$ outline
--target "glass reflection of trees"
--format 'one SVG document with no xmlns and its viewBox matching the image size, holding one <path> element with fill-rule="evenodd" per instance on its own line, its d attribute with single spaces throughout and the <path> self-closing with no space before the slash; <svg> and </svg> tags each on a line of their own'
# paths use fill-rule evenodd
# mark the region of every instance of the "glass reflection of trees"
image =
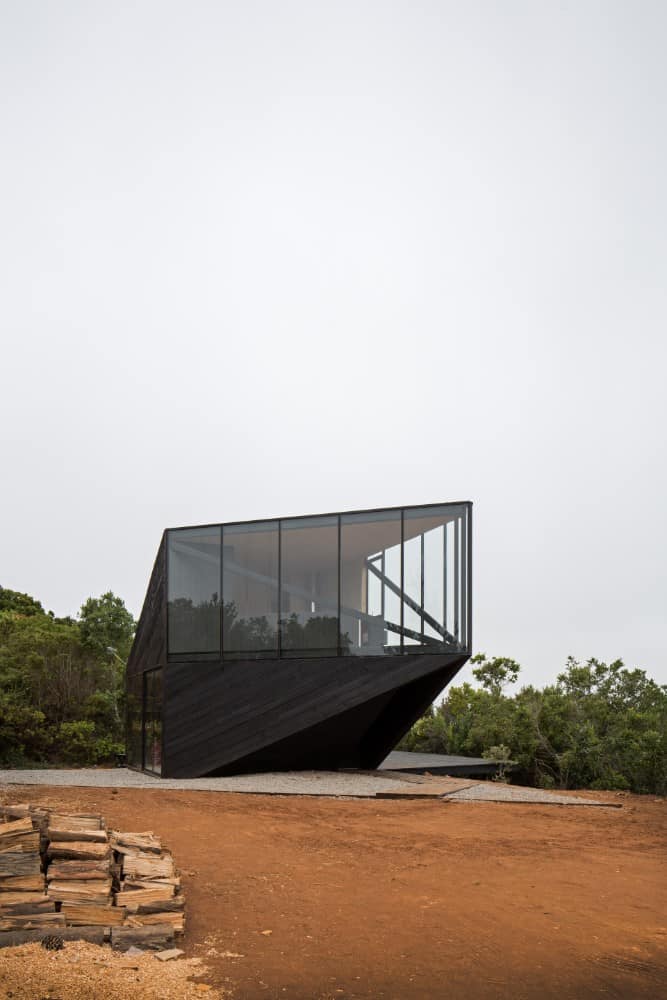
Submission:
<svg viewBox="0 0 667 1000">
<path fill-rule="evenodd" d="M 169 653 L 174 654 L 207 654 L 224 657 L 378 655 L 406 652 L 445 652 L 469 648 L 468 557 L 470 522 L 468 505 L 447 505 L 436 507 L 390 510 L 192 529 L 178 529 L 169 533 Z"/>
<path fill-rule="evenodd" d="M 302 652 L 309 650 L 329 649 L 336 647 L 338 622 L 336 616 L 313 616 L 303 623 L 299 622 L 297 614 L 293 613 L 280 621 L 280 641 L 277 628 L 273 628 L 266 616 L 255 616 L 247 618 L 239 618 L 235 602 L 231 601 L 223 604 L 223 633 L 230 648 L 225 647 L 225 653 L 231 652 L 239 656 L 245 653 L 275 653 L 280 642 L 280 647 L 283 651 Z M 343 639 L 344 647 L 343 654 L 349 650 L 349 636 L 345 635 Z"/>
<path fill-rule="evenodd" d="M 170 650 L 175 651 L 186 652 L 203 651 L 217 651 L 219 647 L 220 626 L 219 617 L 219 598 L 217 593 L 213 593 L 210 599 L 195 604 L 191 598 L 179 597 L 170 601 L 168 606 L 170 641 Z M 175 649 L 174 637 L 177 637 L 177 645 Z"/>
</svg>

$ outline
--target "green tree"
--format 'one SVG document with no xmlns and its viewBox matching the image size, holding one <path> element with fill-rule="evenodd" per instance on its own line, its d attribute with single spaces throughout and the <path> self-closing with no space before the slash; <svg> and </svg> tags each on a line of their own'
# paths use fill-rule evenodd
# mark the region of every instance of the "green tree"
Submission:
<svg viewBox="0 0 667 1000">
<path fill-rule="evenodd" d="M 505 657 L 499 657 L 487 658 L 486 653 L 480 653 L 471 658 L 471 663 L 480 665 L 473 670 L 473 676 L 477 679 L 484 689 L 494 696 L 499 696 L 506 685 L 516 683 L 520 669 L 520 665 L 512 659 Z"/>
<path fill-rule="evenodd" d="M 36 600 L 27 594 L 0 587 L 0 612 L 5 611 L 12 611 L 18 614 L 26 616 L 44 614 L 44 609 L 40 602 Z"/>
<path fill-rule="evenodd" d="M 467 683 L 448 689 L 444 702 L 426 712 L 400 743 L 403 749 L 483 756 L 493 747 L 502 746 L 514 763 L 511 779 L 519 783 L 562 788 L 627 788 L 637 792 L 667 793 L 667 687 L 656 684 L 643 670 L 625 668 L 620 659 L 607 664 L 594 658 L 582 663 L 570 657 L 556 683 L 540 689 L 528 685 L 509 698 L 504 692 L 505 686 L 518 680 L 519 664 L 507 658 L 488 658 L 482 653 L 472 660 L 478 666 L 472 672 L 480 687 Z"/>
<path fill-rule="evenodd" d="M 122 660 L 126 660 L 130 652 L 136 625 L 134 618 L 126 608 L 122 599 L 110 591 L 97 598 L 91 597 L 82 605 L 79 616 L 79 625 L 82 643 L 99 657 L 104 658 L 114 654 L 118 655 Z"/>
</svg>

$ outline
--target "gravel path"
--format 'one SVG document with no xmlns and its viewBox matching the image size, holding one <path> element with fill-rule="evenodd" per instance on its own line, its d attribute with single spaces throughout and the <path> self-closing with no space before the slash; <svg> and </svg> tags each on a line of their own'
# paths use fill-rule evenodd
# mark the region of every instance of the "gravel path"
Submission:
<svg viewBox="0 0 667 1000">
<path fill-rule="evenodd" d="M 101 769 L 79 769 L 0 770 L 0 785 L 15 784 L 61 786 L 172 789 L 235 792 L 263 794 L 372 797 L 379 791 L 405 791 L 406 783 L 401 780 L 362 774 L 338 772 L 296 772 L 270 773 L 213 778 L 183 779 L 161 779 L 125 768 Z"/>
<path fill-rule="evenodd" d="M 195 791 L 213 791 L 261 794 L 373 798 L 378 793 L 398 793 L 402 798 L 421 787 L 420 777 L 426 790 L 446 785 L 447 780 L 413 775 L 386 777 L 367 772 L 362 773 L 313 771 L 270 773 L 213 778 L 183 779 L 161 779 L 126 768 L 0 770 L 0 787 L 12 784 L 81 787 L 175 789 Z M 578 806 L 619 806 L 619 804 L 494 782 L 485 781 L 451 792 L 441 791 L 444 798 L 457 801 L 512 802 Z"/>
<path fill-rule="evenodd" d="M 534 803 L 573 806 L 614 806 L 619 807 L 620 803 L 611 803 L 574 796 L 555 793 L 539 789 L 508 785 L 497 782 L 484 782 L 446 795 L 446 799 L 462 801 L 505 802 Z"/>
</svg>

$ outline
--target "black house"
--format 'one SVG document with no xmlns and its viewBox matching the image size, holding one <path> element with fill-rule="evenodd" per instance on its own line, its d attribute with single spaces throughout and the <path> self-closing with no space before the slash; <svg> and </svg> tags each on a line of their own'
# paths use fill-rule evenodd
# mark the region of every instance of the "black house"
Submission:
<svg viewBox="0 0 667 1000">
<path fill-rule="evenodd" d="M 465 502 L 170 529 L 163 534 L 127 667 L 128 759 L 131 766 L 168 777 L 192 777 L 290 769 L 375 768 L 468 659 L 471 651 L 471 503 Z"/>
</svg>

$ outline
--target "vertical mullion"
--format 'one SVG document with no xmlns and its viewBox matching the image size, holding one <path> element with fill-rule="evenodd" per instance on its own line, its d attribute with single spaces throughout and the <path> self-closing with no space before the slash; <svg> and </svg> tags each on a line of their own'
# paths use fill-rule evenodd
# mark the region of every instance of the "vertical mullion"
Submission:
<svg viewBox="0 0 667 1000">
<path fill-rule="evenodd" d="M 338 569 L 337 578 L 337 655 L 342 656 L 341 635 L 341 561 L 342 557 L 341 542 L 341 514 L 337 515 L 337 565 Z"/>
<path fill-rule="evenodd" d="M 467 646 L 467 600 L 468 596 L 467 583 L 467 509 L 461 516 L 461 619 L 461 637 L 463 645 Z"/>
<path fill-rule="evenodd" d="M 277 633 L 278 657 L 282 657 L 282 524 L 282 520 L 278 520 L 278 570 L 277 574 L 278 578 L 277 623 Z"/>
<path fill-rule="evenodd" d="M 381 571 L 382 575 L 380 591 L 381 611 L 381 616 L 384 623 L 386 618 L 385 611 L 385 589 L 386 567 L 385 551 L 383 548 L 381 555 Z"/>
<path fill-rule="evenodd" d="M 454 522 L 454 636 L 458 643 L 459 640 L 459 620 L 460 598 L 460 534 L 461 520 L 458 516 Z"/>
<path fill-rule="evenodd" d="M 448 522 L 443 523 L 443 619 L 442 623 L 445 629 L 447 629 L 447 585 L 448 563 Z"/>
<path fill-rule="evenodd" d="M 220 655 L 221 661 L 224 657 L 224 542 L 225 528 L 221 524 L 220 529 L 220 611 L 219 615 L 220 619 Z"/>
<path fill-rule="evenodd" d="M 467 649 L 472 651 L 472 505 L 468 505 L 466 520 L 468 538 L 467 555 L 468 553 L 467 572 L 467 593 L 468 597 L 467 602 Z"/>
<path fill-rule="evenodd" d="M 424 621 L 425 599 L 425 581 L 424 576 L 425 564 L 425 536 L 423 532 L 420 536 L 420 596 L 421 618 L 421 628 L 422 646 L 424 643 L 424 629 L 425 625 Z"/>
<path fill-rule="evenodd" d="M 400 620 L 399 622 L 401 631 L 400 634 L 400 652 L 404 653 L 404 637 L 403 633 L 404 625 L 404 602 L 403 598 L 404 594 L 404 509 L 401 509 L 401 537 L 400 560 L 400 590 L 401 594 L 400 601 Z"/>
</svg>

